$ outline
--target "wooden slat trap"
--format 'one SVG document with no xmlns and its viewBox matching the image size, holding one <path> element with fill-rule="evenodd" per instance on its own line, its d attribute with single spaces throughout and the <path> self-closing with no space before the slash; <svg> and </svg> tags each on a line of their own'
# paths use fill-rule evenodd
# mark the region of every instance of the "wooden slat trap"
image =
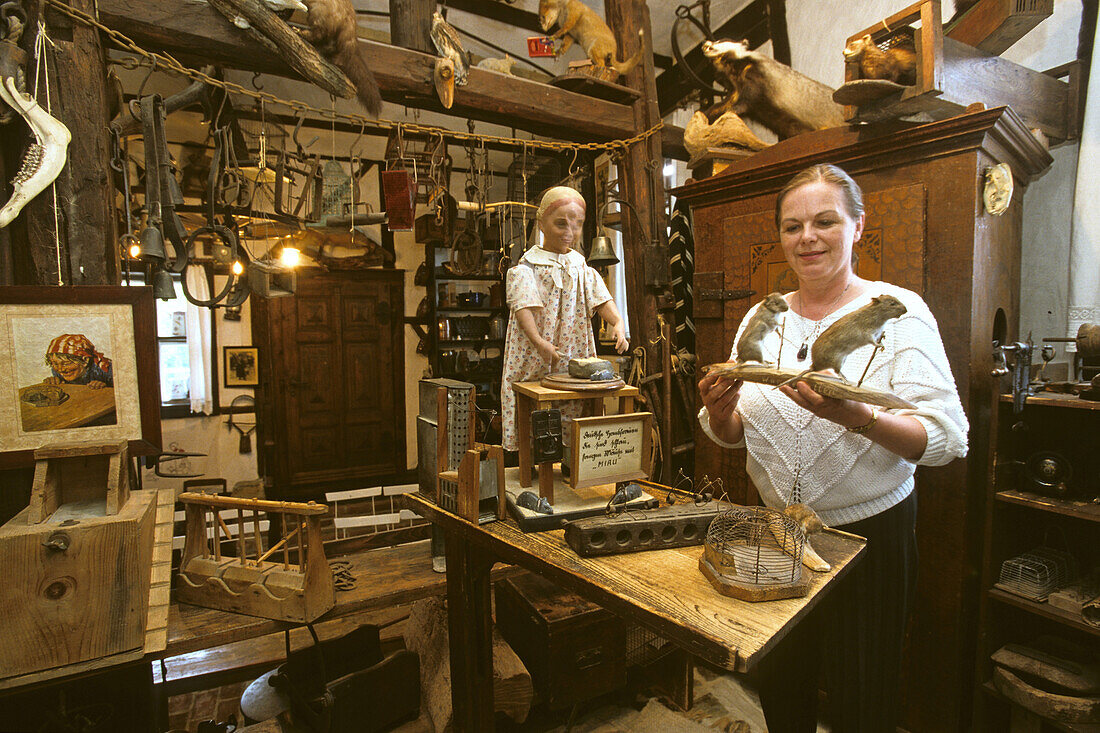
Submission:
<svg viewBox="0 0 1100 733">
<path fill-rule="evenodd" d="M 329 509 L 322 504 L 245 499 L 198 493 L 182 493 L 177 501 L 185 505 L 186 535 L 176 594 L 180 601 L 196 605 L 275 619 L 304 622 L 312 621 L 335 605 L 332 573 L 327 562 L 320 528 L 321 518 Z M 278 523 L 281 538 L 265 549 L 262 526 L 268 522 Z M 225 554 L 225 540 L 233 542 L 235 555 Z M 223 515 L 225 509 L 235 510 L 228 523 Z"/>
</svg>

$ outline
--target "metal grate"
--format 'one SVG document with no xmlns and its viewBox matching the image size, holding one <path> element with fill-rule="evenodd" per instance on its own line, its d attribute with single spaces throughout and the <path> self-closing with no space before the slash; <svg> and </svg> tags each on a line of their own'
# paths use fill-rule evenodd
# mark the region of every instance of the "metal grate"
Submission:
<svg viewBox="0 0 1100 733">
<path fill-rule="evenodd" d="M 732 580 L 753 585 L 773 585 L 795 583 L 801 579 L 801 564 L 805 538 L 796 521 L 776 510 L 762 507 L 734 507 L 715 518 L 708 529 L 705 545 L 708 558 L 718 573 Z"/>
<path fill-rule="evenodd" d="M 447 470 L 457 470 L 465 453 L 471 446 L 469 431 L 470 421 L 470 390 L 474 387 L 470 384 L 467 388 L 457 387 L 450 387 L 447 392 L 448 460 Z"/>
</svg>

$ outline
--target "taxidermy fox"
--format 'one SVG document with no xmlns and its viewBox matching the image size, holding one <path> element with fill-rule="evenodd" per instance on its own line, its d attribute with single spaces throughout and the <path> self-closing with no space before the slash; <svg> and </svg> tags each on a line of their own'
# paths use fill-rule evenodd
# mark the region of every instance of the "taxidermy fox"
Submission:
<svg viewBox="0 0 1100 733">
<path fill-rule="evenodd" d="M 903 45 L 896 45 L 884 51 L 877 46 L 869 34 L 848 43 L 843 52 L 846 62 L 858 63 L 860 67 L 860 79 L 883 79 L 904 85 L 912 85 L 916 83 L 916 73 L 917 59 L 914 47 Z"/>
<path fill-rule="evenodd" d="M 712 123 L 727 111 L 751 118 L 773 131 L 781 140 L 804 132 L 845 125 L 841 106 L 832 101 L 832 89 L 769 57 L 749 49 L 746 43 L 725 40 L 716 42 L 706 41 L 702 44 L 703 55 L 711 60 L 723 85 L 732 90 L 728 98 L 706 111 L 707 118 Z"/>
<path fill-rule="evenodd" d="M 621 75 L 629 73 L 641 60 L 644 49 L 641 40 L 644 33 L 639 29 L 640 46 L 636 53 L 625 61 L 620 62 L 616 60 L 618 48 L 611 29 L 593 10 L 578 0 L 539 0 L 539 15 L 541 27 L 545 33 L 557 22 L 559 30 L 551 36 L 563 40 L 557 55 L 564 53 L 572 44 L 574 40 L 583 48 L 595 66 L 610 67 Z"/>
<path fill-rule="evenodd" d="M 360 102 L 371 115 L 377 117 L 381 110 L 382 102 L 378 85 L 365 59 L 365 51 L 361 49 L 358 42 L 356 14 L 350 0 L 303 0 L 308 8 L 307 16 L 309 28 L 304 35 L 324 55 L 346 74 L 356 88 Z"/>
</svg>

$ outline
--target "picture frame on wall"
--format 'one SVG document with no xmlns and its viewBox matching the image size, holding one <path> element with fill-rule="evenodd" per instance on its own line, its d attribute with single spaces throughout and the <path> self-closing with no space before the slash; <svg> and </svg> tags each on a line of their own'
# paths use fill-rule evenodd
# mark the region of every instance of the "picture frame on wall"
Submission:
<svg viewBox="0 0 1100 733">
<path fill-rule="evenodd" d="M 160 395 L 155 329 L 155 311 L 152 287 L 108 286 L 61 287 L 11 286 L 0 290 L 0 469 L 34 464 L 34 450 L 57 443 L 128 441 L 130 455 L 153 455 L 161 452 Z"/>
<path fill-rule="evenodd" d="M 228 388 L 246 388 L 259 386 L 259 367 L 258 348 L 253 346 L 224 346 L 222 363 L 223 369 L 223 387 Z"/>
</svg>

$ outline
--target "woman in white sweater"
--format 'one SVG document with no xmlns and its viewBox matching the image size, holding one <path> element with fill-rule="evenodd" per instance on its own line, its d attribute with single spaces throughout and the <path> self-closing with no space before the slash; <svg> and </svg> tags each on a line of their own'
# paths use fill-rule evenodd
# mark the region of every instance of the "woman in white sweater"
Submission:
<svg viewBox="0 0 1100 733">
<path fill-rule="evenodd" d="M 788 636 L 762 663 L 756 680 L 771 733 L 816 730 L 818 673 L 823 662 L 833 729 L 844 733 L 894 731 L 902 642 L 916 577 L 914 466 L 941 465 L 966 454 L 968 425 L 934 317 L 918 294 L 890 284 L 863 280 L 852 269 L 852 248 L 863 232 L 864 210 L 860 188 L 843 170 L 831 165 L 817 165 L 798 174 L 778 193 L 776 213 L 782 249 L 799 282 L 798 290 L 786 295 L 785 326 L 767 336 L 761 344 L 764 361 L 799 369 L 809 368 L 809 351 L 817 337 L 837 319 L 869 303 L 872 297 L 888 293 L 903 302 L 907 313 L 887 324 L 881 350 L 874 358 L 863 385 L 897 394 L 916 405 L 916 409 L 885 411 L 860 402 L 823 397 L 803 381 L 780 389 L 707 375 L 698 383 L 704 406 L 698 415 L 705 432 L 721 446 L 747 448 L 747 471 L 765 504 L 780 508 L 795 502 L 810 505 L 826 524 L 868 537 L 867 553 L 838 592 Z M 851 353 L 845 365 L 866 365 L 873 349 L 869 344 Z"/>
</svg>

